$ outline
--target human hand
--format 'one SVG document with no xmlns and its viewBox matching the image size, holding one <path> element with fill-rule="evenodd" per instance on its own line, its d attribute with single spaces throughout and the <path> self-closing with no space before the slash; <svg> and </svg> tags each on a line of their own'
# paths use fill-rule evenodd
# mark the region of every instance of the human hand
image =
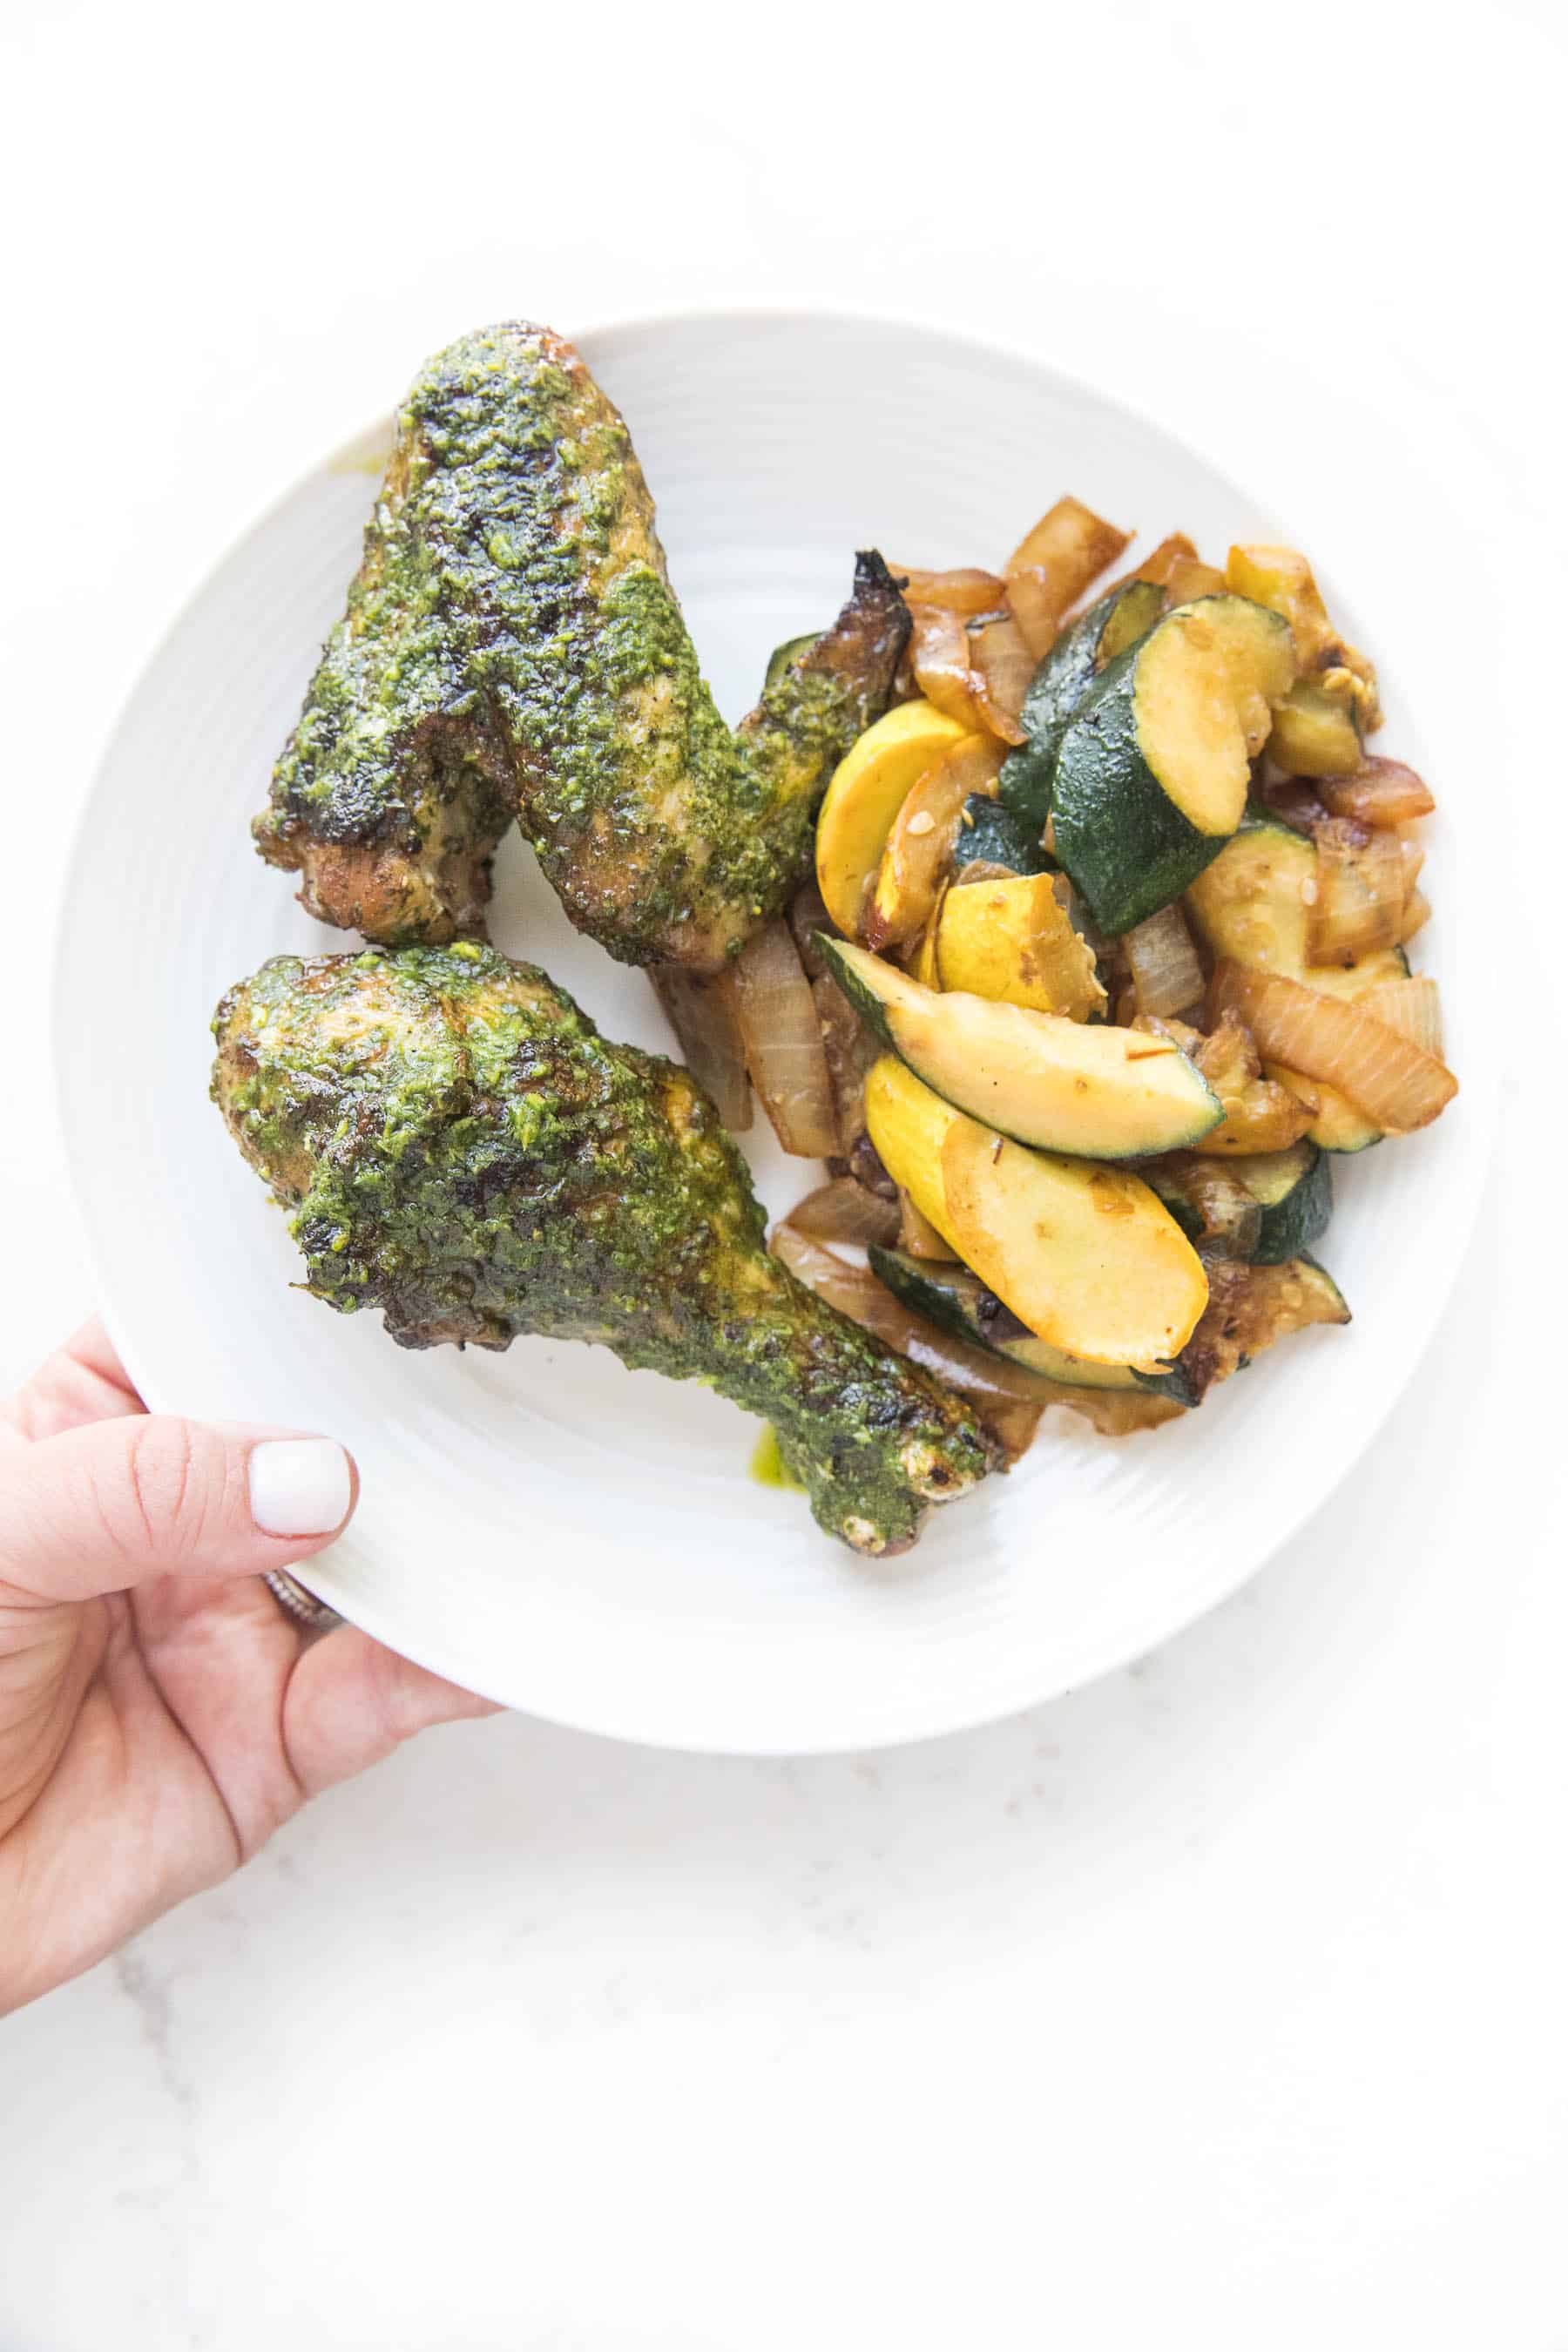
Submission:
<svg viewBox="0 0 1568 2352">
<path fill-rule="evenodd" d="M 416 1730 L 491 1707 L 349 1627 L 313 1639 L 288 1619 L 260 1577 L 316 1552 L 342 1529 L 358 1496 L 351 1458 L 333 1443 L 147 1414 L 101 1329 L 87 1326 L 0 1410 L 0 2014 L 88 1968 L 164 1911 L 245 1863 L 308 1798 L 379 1760 Z"/>
</svg>

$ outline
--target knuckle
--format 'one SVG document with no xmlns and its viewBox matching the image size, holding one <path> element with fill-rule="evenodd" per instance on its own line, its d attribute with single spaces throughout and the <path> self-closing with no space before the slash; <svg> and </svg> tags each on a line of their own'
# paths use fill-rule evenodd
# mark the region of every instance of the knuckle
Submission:
<svg viewBox="0 0 1568 2352">
<path fill-rule="evenodd" d="M 121 1521 L 121 1539 L 132 1549 L 181 1555 L 199 1547 L 207 1514 L 208 1496 L 195 1433 L 184 1422 L 146 1419 L 130 1433 L 127 1474 Z"/>
</svg>

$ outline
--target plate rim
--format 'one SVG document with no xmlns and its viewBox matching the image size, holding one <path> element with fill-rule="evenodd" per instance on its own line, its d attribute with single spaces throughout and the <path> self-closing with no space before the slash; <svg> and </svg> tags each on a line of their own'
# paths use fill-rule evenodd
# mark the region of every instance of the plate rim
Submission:
<svg viewBox="0 0 1568 2352">
<path fill-rule="evenodd" d="M 1367 1454 L 1426 1360 L 1469 1255 L 1496 1151 L 1496 1119 L 1488 1117 L 1503 1077 L 1500 1049 L 1475 1051 L 1485 1032 L 1479 1030 L 1468 1043 L 1463 1085 L 1473 1148 L 1446 1181 L 1446 1209 L 1453 1241 L 1443 1264 L 1401 1326 L 1414 1334 L 1403 1379 L 1388 1384 L 1309 1501 L 1270 1519 L 1266 1538 L 1241 1555 L 1222 1556 L 1218 1571 L 1194 1579 L 1158 1633 L 1121 1633 L 1088 1645 L 1068 1683 L 1031 1677 L 1025 1650 L 1016 1668 L 994 1679 L 992 1695 L 933 1723 L 915 1693 L 904 1722 L 885 1685 L 879 1726 L 850 1733 L 817 1732 L 807 1742 L 694 1736 L 597 1719 L 592 1711 L 500 1697 L 503 1705 L 569 1729 L 679 1753 L 768 1758 L 874 1752 L 981 1728 L 1107 1676 L 1164 1646 L 1244 1589 L 1332 1501 Z M 121 1314 L 103 1237 L 88 1212 L 68 1077 L 65 986 L 76 876 L 116 750 L 141 692 L 225 569 L 317 476 L 344 467 L 396 414 L 391 409 L 335 444 L 258 505 L 249 521 L 226 541 L 154 640 L 108 727 L 68 831 L 48 957 L 53 1098 L 68 1180 L 104 1325 L 151 1411 L 167 1410 L 137 1368 L 142 1350 Z M 1004 337 L 974 334 L 919 315 L 854 305 L 691 305 L 592 318 L 568 330 L 579 346 L 715 324 L 814 331 L 825 326 L 915 338 L 976 360 L 994 360 L 1085 395 L 1133 428 L 1175 446 L 1241 501 L 1272 516 L 1274 510 L 1187 432 L 1163 424 L 1156 409 L 1124 398 L 1085 367 L 1068 368 Z M 352 1622 L 404 1655 L 475 1688 L 471 1663 L 454 1659 L 438 1622 L 411 1646 L 405 1626 L 389 1624 L 373 1595 L 332 1578 L 330 1551 L 302 1562 L 304 1582 L 328 1598 L 351 1602 Z"/>
</svg>

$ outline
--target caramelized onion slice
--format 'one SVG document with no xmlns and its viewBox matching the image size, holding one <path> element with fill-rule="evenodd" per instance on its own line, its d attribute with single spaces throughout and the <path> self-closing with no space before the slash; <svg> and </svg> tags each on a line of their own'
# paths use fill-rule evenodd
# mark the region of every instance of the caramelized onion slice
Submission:
<svg viewBox="0 0 1568 2352">
<path fill-rule="evenodd" d="M 1129 577 L 1162 586 L 1169 584 L 1173 572 L 1178 562 L 1196 561 L 1197 551 L 1192 540 L 1185 533 L 1174 532 L 1163 539 Z"/>
<path fill-rule="evenodd" d="M 1314 835 L 1318 851 L 1317 896 L 1309 919 L 1308 961 L 1319 965 L 1346 965 L 1398 943 L 1408 892 L 1405 860 L 1399 836 L 1387 831 L 1373 831 L 1345 818 L 1326 818 L 1316 826 Z"/>
<path fill-rule="evenodd" d="M 1372 827 L 1392 827 L 1431 813 L 1436 804 L 1426 784 L 1415 771 L 1396 761 L 1373 756 L 1353 774 L 1319 779 L 1317 791 L 1325 807 L 1335 816 L 1353 819 Z"/>
<path fill-rule="evenodd" d="M 936 605 L 966 616 L 995 612 L 1005 602 L 1005 582 L 995 574 L 973 567 L 937 571 L 896 565 L 890 566 L 895 578 L 908 578 L 902 592 L 907 604 Z"/>
<path fill-rule="evenodd" d="M 1048 572 L 1058 587 L 1061 610 L 1065 611 L 1083 594 L 1092 582 L 1129 544 L 1130 534 L 1109 523 L 1076 498 L 1069 496 L 1058 499 L 1035 524 L 1013 551 L 1003 570 L 1008 579 L 1026 570 Z"/>
<path fill-rule="evenodd" d="M 1129 537 L 1070 496 L 1058 500 L 1030 530 L 1005 565 L 1009 606 L 1037 661 L 1048 650 L 1064 615 L 1100 574 L 1127 547 Z"/>
<path fill-rule="evenodd" d="M 1074 1390 L 946 1334 L 909 1309 L 864 1266 L 850 1265 L 784 1223 L 774 1232 L 771 1246 L 797 1279 L 850 1318 L 971 1401 L 979 1417 L 1009 1461 L 1016 1460 L 1023 1411 L 1041 1412 L 1047 1404 L 1064 1404 L 1106 1434 L 1127 1434 L 1179 1416 L 1184 1408 L 1158 1393 Z"/>
<path fill-rule="evenodd" d="M 877 1196 L 851 1177 L 837 1177 L 809 1193 L 791 1210 L 784 1223 L 795 1232 L 818 1241 L 837 1241 L 863 1245 L 874 1241 L 889 1247 L 897 1244 L 901 1227 L 899 1203 Z"/>
<path fill-rule="evenodd" d="M 674 965 L 652 968 L 650 982 L 675 1032 L 686 1066 L 710 1098 L 725 1129 L 733 1133 L 746 1132 L 752 1124 L 753 1106 L 730 972 L 702 980 Z"/>
<path fill-rule="evenodd" d="M 1047 652 L 1058 635 L 1064 608 L 1049 575 L 1044 570 L 1026 569 L 1011 574 L 1006 584 L 1007 606 L 1034 658 L 1037 661 Z"/>
<path fill-rule="evenodd" d="M 1171 563 L 1165 581 L 1168 604 L 1172 605 L 1194 601 L 1201 597 L 1224 593 L 1226 587 L 1226 573 L 1194 557 L 1183 554 L 1176 557 Z"/>
<path fill-rule="evenodd" d="M 1192 937 L 1179 906 L 1172 903 L 1121 938 L 1121 946 L 1131 973 L 1138 1011 L 1146 1015 L 1173 1014 L 1198 1002 L 1205 992 L 1205 977 Z"/>
<path fill-rule="evenodd" d="M 1297 777 L 1271 780 L 1264 784 L 1261 794 L 1265 805 L 1285 824 L 1301 834 L 1311 836 L 1325 816 L 1324 806 L 1311 780 Z"/>
<path fill-rule="evenodd" d="M 1010 1470 L 1026 1454 L 1035 1438 L 1045 1410 L 1045 1404 L 999 1399 L 988 1401 L 982 1411 L 984 1426 L 1000 1449 L 1004 1467 Z"/>
<path fill-rule="evenodd" d="M 1367 1116 L 1386 1131 L 1402 1132 L 1420 1128 L 1436 1117 L 1458 1090 L 1458 1082 L 1440 1060 L 1375 1017 L 1358 1003 L 1324 995 L 1287 978 L 1226 961 L 1215 967 L 1210 1002 L 1216 1013 L 1233 1008 L 1249 1028 L 1263 1055 L 1341 1090 Z"/>
<path fill-rule="evenodd" d="M 1426 975 L 1382 983 L 1366 991 L 1355 1001 L 1376 1018 L 1440 1060 L 1443 1053 L 1442 1020 L 1438 982 Z"/>
<path fill-rule="evenodd" d="M 815 1000 L 787 922 L 779 919 L 755 933 L 731 968 L 730 979 L 747 1068 L 784 1151 L 796 1156 L 823 1159 L 837 1151 L 838 1138 L 831 1086 Z"/>
<path fill-rule="evenodd" d="M 799 1281 L 899 1352 L 920 1363 L 951 1386 L 976 1399 L 996 1397 L 1034 1403 L 1052 1402 L 1055 1384 L 1001 1356 L 984 1351 L 931 1325 L 894 1297 L 867 1266 L 849 1263 L 785 1223 L 775 1229 L 770 1246 Z"/>
<path fill-rule="evenodd" d="M 952 1264 L 956 1255 L 942 1236 L 923 1214 L 907 1190 L 900 1186 L 898 1197 L 900 1214 L 900 1246 L 909 1255 L 923 1260 Z"/>
<path fill-rule="evenodd" d="M 1247 1260 L 1258 1243 L 1263 1213 L 1261 1205 L 1239 1177 L 1224 1166 L 1186 1152 L 1169 1154 L 1147 1172 L 1163 1197 L 1173 1192 L 1199 1220 L 1198 1245 L 1203 1254 Z"/>
<path fill-rule="evenodd" d="M 1405 903 L 1401 923 L 1398 943 L 1402 947 L 1408 944 L 1425 927 L 1431 917 L 1431 906 L 1421 890 L 1417 887 L 1411 890 Z"/>
<path fill-rule="evenodd" d="M 948 606 L 912 605 L 910 655 L 915 680 L 921 693 L 934 707 L 972 731 L 984 731 L 984 722 L 974 696 L 970 657 L 970 635 L 964 617 Z"/>
<path fill-rule="evenodd" d="M 820 935 L 837 936 L 837 928 L 828 913 L 814 873 L 796 890 L 787 910 L 790 929 L 808 979 L 814 982 L 826 972 L 827 965 L 819 942 Z"/>
<path fill-rule="evenodd" d="M 1026 737 L 1018 717 L 1036 667 L 1036 657 L 1016 619 L 1009 614 L 985 622 L 973 629 L 970 635 L 971 691 L 987 729 L 1002 740 L 1013 745 L 1023 744 Z"/>
<path fill-rule="evenodd" d="M 867 944 L 877 951 L 916 940 L 934 913 L 942 885 L 949 873 L 965 801 L 974 793 L 994 796 L 1004 754 L 1002 746 L 989 732 L 963 738 L 928 769 L 910 790 L 890 832 L 862 921 Z"/>
</svg>

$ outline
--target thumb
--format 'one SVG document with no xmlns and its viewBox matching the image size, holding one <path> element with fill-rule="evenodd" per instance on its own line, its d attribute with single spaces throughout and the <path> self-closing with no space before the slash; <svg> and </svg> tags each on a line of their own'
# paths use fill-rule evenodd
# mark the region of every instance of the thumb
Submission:
<svg viewBox="0 0 1568 2352">
<path fill-rule="evenodd" d="M 358 1495 L 353 1459 L 337 1442 L 158 1415 L 136 1415 L 85 1425 L 0 1456 L 0 1579 L 22 1592 L 52 1601 L 79 1601 L 173 1572 L 247 1576 L 281 1567 L 320 1549 L 345 1525 Z"/>
</svg>

